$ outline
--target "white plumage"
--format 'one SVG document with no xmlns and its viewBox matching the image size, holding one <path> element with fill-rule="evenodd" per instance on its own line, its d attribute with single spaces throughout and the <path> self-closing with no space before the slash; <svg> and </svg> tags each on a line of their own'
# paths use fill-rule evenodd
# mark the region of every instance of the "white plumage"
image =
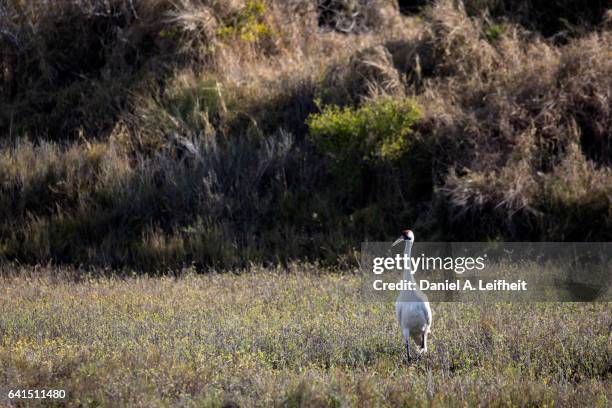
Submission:
<svg viewBox="0 0 612 408">
<path fill-rule="evenodd" d="M 410 338 L 413 339 L 419 348 L 419 355 L 427 351 L 427 337 L 430 332 L 432 321 L 432 315 L 427 296 L 417 289 L 415 290 L 404 290 L 400 292 L 396 302 L 396 311 L 399 324 L 405 341 L 406 347 L 407 359 L 411 360 L 410 347 Z M 404 253 L 410 260 L 412 246 L 414 242 L 414 236 L 413 232 L 409 230 L 404 230 L 402 236 L 392 245 L 395 245 L 403 241 L 405 244 Z M 413 275 L 411 271 L 411 266 L 403 271 L 403 279 L 415 282 Z"/>
</svg>

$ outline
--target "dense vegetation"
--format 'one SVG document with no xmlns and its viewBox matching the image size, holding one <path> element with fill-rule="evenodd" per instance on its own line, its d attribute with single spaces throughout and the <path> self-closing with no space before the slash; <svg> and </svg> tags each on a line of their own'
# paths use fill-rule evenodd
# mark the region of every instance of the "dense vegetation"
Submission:
<svg viewBox="0 0 612 408">
<path fill-rule="evenodd" d="M 327 263 L 352 262 L 354 250 L 362 240 L 385 240 L 400 227 L 411 226 L 422 240 L 612 240 L 612 118 L 610 99 L 612 88 L 612 19 L 605 2 L 567 0 L 559 2 L 490 0 L 399 2 L 390 1 L 150 0 L 9 1 L 0 3 L 0 258 L 24 262 L 91 263 L 159 270 L 187 264 L 228 268 L 252 262 L 283 262 L 290 259 L 317 259 Z"/>
<path fill-rule="evenodd" d="M 310 266 L 294 266 L 290 272 L 278 269 L 253 271 L 237 276 L 232 274 L 153 278 L 143 276 L 125 279 L 84 277 L 82 271 L 49 269 L 2 270 L 0 280 L 0 389 L 65 389 L 67 398 L 52 406 L 82 406 L 281 407 L 432 407 L 449 406 L 544 407 L 610 407 L 611 391 L 610 307 L 606 303 L 524 304 L 436 304 L 429 353 L 418 363 L 407 365 L 403 362 L 404 349 L 391 304 L 364 302 L 359 295 L 361 282 L 357 275 L 320 274 L 320 269 Z M 0 406 L 7 403 L 4 392 L 0 397 Z"/>
</svg>

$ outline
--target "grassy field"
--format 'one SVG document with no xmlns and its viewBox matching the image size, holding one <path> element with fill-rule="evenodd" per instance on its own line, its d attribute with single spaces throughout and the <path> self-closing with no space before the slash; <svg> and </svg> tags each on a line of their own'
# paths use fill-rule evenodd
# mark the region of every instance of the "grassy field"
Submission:
<svg viewBox="0 0 612 408">
<path fill-rule="evenodd" d="M 322 272 L 315 266 L 295 265 L 288 270 L 255 268 L 246 274 L 199 275 L 187 273 L 180 277 L 88 277 L 70 270 L 26 269 L 0 277 L 0 389 L 66 389 L 68 397 L 55 406 L 489 406 L 609 406 L 612 398 L 611 351 L 612 314 L 610 304 L 432 304 L 434 318 L 430 352 L 420 362 L 407 366 L 402 360 L 402 343 L 392 304 L 370 303 L 360 301 L 360 280 L 355 274 Z M 3 394 L 0 404 L 11 406 Z"/>
</svg>

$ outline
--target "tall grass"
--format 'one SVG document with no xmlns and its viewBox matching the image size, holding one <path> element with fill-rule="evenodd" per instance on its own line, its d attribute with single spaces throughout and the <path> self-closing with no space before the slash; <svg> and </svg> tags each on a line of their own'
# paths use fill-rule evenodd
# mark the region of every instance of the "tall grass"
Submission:
<svg viewBox="0 0 612 408">
<path fill-rule="evenodd" d="M 250 261 L 276 263 L 298 258 L 334 263 L 350 263 L 361 240 L 382 240 L 403 224 L 419 231 L 420 239 L 605 240 L 612 239 L 611 114 L 612 65 L 609 53 L 612 37 L 602 6 L 598 17 L 579 16 L 581 28 L 559 42 L 537 24 L 528 24 L 521 9 L 487 3 L 489 14 L 475 2 L 433 1 L 416 16 L 402 16 L 394 4 L 386 3 L 370 15 L 365 2 L 349 2 L 333 13 L 352 11 L 362 28 L 342 31 L 319 28 L 322 3 L 259 1 L 112 1 L 10 2 L 2 7 L 0 133 L 0 255 L 3 260 L 121 265 L 160 270 L 194 263 L 198 268 L 244 266 Z M 353 160 L 355 151 L 340 144 L 317 149 L 316 118 L 331 112 L 363 112 L 374 106 L 399 104 L 409 99 L 422 114 L 410 126 L 411 132 L 398 131 L 391 121 L 381 121 L 374 131 L 403 148 L 393 163 Z M 363 177 L 358 188 L 347 189 L 354 179 L 338 176 L 337 162 L 356 164 Z M 348 143 L 377 139 L 367 126 Z M 557 11 L 537 2 L 520 2 L 539 10 Z M 350 129 L 350 114 L 336 124 Z"/>
</svg>

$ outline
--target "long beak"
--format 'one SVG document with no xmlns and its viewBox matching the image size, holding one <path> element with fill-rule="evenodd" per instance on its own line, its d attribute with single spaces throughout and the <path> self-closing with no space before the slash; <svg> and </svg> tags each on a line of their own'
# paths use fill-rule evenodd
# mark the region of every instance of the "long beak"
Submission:
<svg viewBox="0 0 612 408">
<path fill-rule="evenodd" d="M 392 247 L 393 247 L 398 244 L 404 240 L 403 237 L 401 237 L 397 239 L 392 245 Z"/>
</svg>

